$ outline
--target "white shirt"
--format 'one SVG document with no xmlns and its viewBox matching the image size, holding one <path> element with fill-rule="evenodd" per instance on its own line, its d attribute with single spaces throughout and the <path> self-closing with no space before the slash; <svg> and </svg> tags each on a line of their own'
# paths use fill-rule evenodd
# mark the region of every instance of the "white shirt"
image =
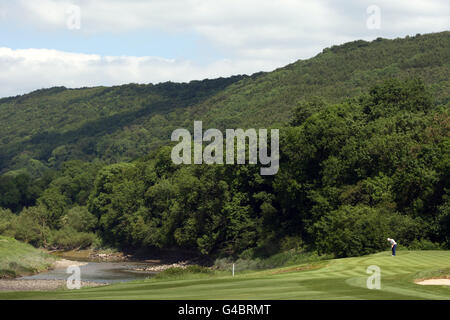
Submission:
<svg viewBox="0 0 450 320">
<path fill-rule="evenodd" d="M 389 241 L 391 244 L 392 245 L 396 245 L 397 244 L 394 239 L 390 239 Z"/>
</svg>

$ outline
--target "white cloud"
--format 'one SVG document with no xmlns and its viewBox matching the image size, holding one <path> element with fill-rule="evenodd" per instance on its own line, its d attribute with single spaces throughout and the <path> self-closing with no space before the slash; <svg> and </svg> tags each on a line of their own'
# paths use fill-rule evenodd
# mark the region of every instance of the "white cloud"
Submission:
<svg viewBox="0 0 450 320">
<path fill-rule="evenodd" d="M 20 19 L 30 21 L 43 28 L 64 28 L 67 17 L 67 9 L 72 3 L 81 7 L 84 32 L 124 32 L 149 28 L 170 31 L 190 30 L 199 32 L 215 42 L 242 46 L 242 40 L 262 39 L 276 39 L 283 37 L 296 38 L 298 34 L 308 33 L 312 35 L 318 32 L 335 30 L 339 31 L 348 27 L 359 26 L 361 32 L 365 32 L 365 8 L 373 4 L 379 6 L 388 24 L 421 18 L 426 20 L 427 25 L 422 25 L 423 28 L 448 27 L 448 23 L 442 24 L 445 18 L 449 20 L 450 6 L 447 0 L 358 0 L 345 1 L 317 0 L 201 0 L 130 0 L 126 1 L 112 0 L 21 0 L 17 2 L 8 1 L 7 8 Z"/>
<path fill-rule="evenodd" d="M 38 88 L 57 86 L 76 87 L 106 85 L 115 85 L 134 82 L 141 83 L 172 81 L 184 82 L 196 79 L 213 78 L 242 73 L 243 69 L 246 73 L 276 68 L 277 61 L 268 65 L 266 60 L 244 60 L 234 61 L 223 59 L 204 66 L 200 66 L 188 60 L 165 59 L 156 57 L 110 56 L 103 56 L 92 54 L 71 53 L 47 49 L 26 49 L 16 50 L 2 47 L 0 53 L 0 96 L 7 96 L 25 93 Z"/>
<path fill-rule="evenodd" d="M 132 0 L 125 1 L 113 0 L 24 0 L 12 1 L 0 0 L 4 20 L 12 24 L 31 25 L 41 31 L 60 31 L 67 28 L 67 8 L 71 5 L 78 5 L 81 10 L 81 29 L 76 31 L 85 35 L 128 33 L 143 31 L 177 34 L 190 33 L 201 37 L 208 44 L 227 58 L 202 66 L 197 61 L 179 60 L 167 60 L 149 57 L 106 57 L 48 50 L 2 51 L 0 58 L 0 67 L 10 70 L 7 76 L 15 80 L 7 82 L 4 74 L 0 75 L 1 95 L 25 91 L 49 85 L 64 85 L 75 86 L 125 83 L 130 82 L 181 81 L 241 73 L 250 73 L 262 70 L 268 71 L 299 59 L 311 57 L 326 47 L 358 39 L 370 40 L 379 37 L 400 37 L 410 34 L 442 31 L 450 29 L 450 6 L 448 0 L 350 0 L 346 1 L 316 0 Z M 373 3 L 381 8 L 381 30 L 368 30 L 366 26 L 367 15 L 366 8 Z"/>
<path fill-rule="evenodd" d="M 386 34 L 400 33 L 404 35 L 420 32 L 442 31 L 450 26 L 450 6 L 447 0 L 383 0 L 343 1 L 335 2 L 328 0 L 213 0 L 153 0 L 149 1 L 135 0 L 124 1 L 112 0 L 97 0 L 93 1 L 81 0 L 21 0 L 10 10 L 18 14 L 18 18 L 30 21 L 40 28 L 47 29 L 61 29 L 66 27 L 67 9 L 71 4 L 79 5 L 81 10 L 82 32 L 89 33 L 104 33 L 131 32 L 137 30 L 158 30 L 164 32 L 194 32 L 230 54 L 234 54 L 243 49 L 258 48 L 271 49 L 278 47 L 298 48 L 305 44 L 311 46 L 323 45 L 337 36 L 342 37 L 357 36 L 361 37 L 373 35 L 366 27 L 367 14 L 365 9 L 373 3 L 381 7 L 383 28 L 379 33 Z M 323 36 L 324 32 L 328 35 L 325 42 Z"/>
</svg>

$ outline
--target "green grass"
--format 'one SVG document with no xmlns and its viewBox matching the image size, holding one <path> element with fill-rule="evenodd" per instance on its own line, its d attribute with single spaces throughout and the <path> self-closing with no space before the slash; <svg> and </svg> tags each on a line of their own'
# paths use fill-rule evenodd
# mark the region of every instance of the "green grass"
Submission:
<svg viewBox="0 0 450 320">
<path fill-rule="evenodd" d="M 450 288 L 443 286 L 422 286 L 414 283 L 414 279 L 419 278 L 424 274 L 435 275 L 450 267 L 450 251 L 400 251 L 396 257 L 392 257 L 388 251 L 361 257 L 329 260 L 287 267 L 254 272 L 247 272 L 231 277 L 230 273 L 218 272 L 212 274 L 188 274 L 183 277 L 156 279 L 117 284 L 109 286 L 83 289 L 46 292 L 8 292 L 0 293 L 0 299 L 450 299 Z M 381 269 L 381 290 L 370 290 L 366 288 L 367 277 L 366 270 L 369 265 L 378 265 Z"/>
<path fill-rule="evenodd" d="M 55 260 L 52 256 L 32 246 L 8 237 L 0 236 L 0 278 L 13 278 L 22 275 L 32 274 L 46 270 Z"/>
<path fill-rule="evenodd" d="M 252 270 L 270 269 L 303 264 L 310 263 L 315 263 L 327 259 L 332 259 L 334 255 L 319 255 L 315 252 L 306 252 L 295 250 L 287 250 L 265 258 L 250 258 L 252 259 L 240 258 L 235 261 L 227 258 L 217 259 L 214 264 L 215 267 L 220 270 L 231 270 L 233 264 L 235 264 L 235 270 L 239 272 L 243 271 Z"/>
</svg>

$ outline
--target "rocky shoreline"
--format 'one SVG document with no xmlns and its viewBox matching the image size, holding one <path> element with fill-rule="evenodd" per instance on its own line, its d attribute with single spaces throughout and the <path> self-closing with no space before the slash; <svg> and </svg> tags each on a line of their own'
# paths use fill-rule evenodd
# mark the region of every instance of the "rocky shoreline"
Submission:
<svg viewBox="0 0 450 320">
<path fill-rule="evenodd" d="M 90 252 L 88 259 L 92 261 L 113 262 L 129 261 L 132 260 L 132 255 L 128 255 L 118 252 L 120 253 L 108 253 L 96 252 L 92 252 L 91 254 Z"/>
<path fill-rule="evenodd" d="M 132 269 L 136 271 L 149 272 L 159 272 L 164 271 L 170 268 L 183 268 L 183 269 L 190 265 L 192 265 L 193 264 L 188 261 L 183 261 L 179 262 L 170 264 L 160 264 L 152 265 L 141 267 L 136 267 Z"/>
<path fill-rule="evenodd" d="M 128 255 L 121 252 L 87 251 L 75 251 L 59 255 L 60 258 L 52 263 L 48 270 L 60 269 L 64 269 L 70 266 L 82 266 L 86 265 L 90 262 L 103 263 L 117 262 L 118 263 L 125 262 L 127 266 L 127 270 L 151 274 L 161 272 L 171 268 L 181 268 L 183 269 L 191 265 L 197 264 L 195 260 L 184 260 L 174 257 L 166 260 L 154 259 L 152 260 L 148 259 L 136 260 L 132 255 Z M 31 279 L 0 279 L 0 291 L 37 291 L 60 290 L 65 290 L 67 285 L 66 280 Z M 108 285 L 107 283 L 88 281 L 81 281 L 81 287 L 94 287 Z"/>
<path fill-rule="evenodd" d="M 19 279 L 0 279 L 0 291 L 41 291 L 61 289 L 66 288 L 67 284 L 67 280 L 58 280 L 36 279 Z M 82 266 L 87 264 L 87 262 L 83 262 L 75 261 L 65 259 L 61 259 L 53 262 L 53 263 L 48 270 L 55 269 L 66 268 L 70 266 Z M 101 283 L 86 281 L 81 281 L 81 287 L 91 287 L 102 286 L 106 283 Z"/>
</svg>

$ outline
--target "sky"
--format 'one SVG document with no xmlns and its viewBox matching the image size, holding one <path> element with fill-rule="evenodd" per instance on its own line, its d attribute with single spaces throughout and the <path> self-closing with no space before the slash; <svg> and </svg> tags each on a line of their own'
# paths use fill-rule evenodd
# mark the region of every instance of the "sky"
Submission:
<svg viewBox="0 0 450 320">
<path fill-rule="evenodd" d="M 81 87 L 119 85 L 129 83 L 157 83 L 167 81 L 185 82 L 241 74 L 250 74 L 261 71 L 270 71 L 301 59 L 313 57 L 327 47 L 361 39 L 369 41 L 379 37 L 390 39 L 420 33 L 438 32 L 450 29 L 450 0 L 349 0 L 343 1 L 321 0 L 119 0 L 0 0 L 0 97 L 12 96 L 54 86 Z"/>
</svg>

